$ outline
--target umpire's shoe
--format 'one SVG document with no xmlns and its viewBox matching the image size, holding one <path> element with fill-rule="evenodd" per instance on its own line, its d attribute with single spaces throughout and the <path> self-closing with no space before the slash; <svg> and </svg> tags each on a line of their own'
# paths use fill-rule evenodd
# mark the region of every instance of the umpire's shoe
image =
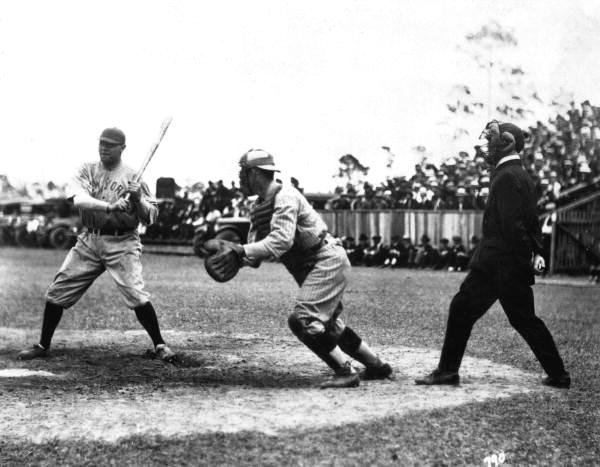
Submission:
<svg viewBox="0 0 600 467">
<path fill-rule="evenodd" d="M 355 387 L 359 386 L 360 382 L 360 378 L 358 373 L 352 367 L 350 362 L 346 362 L 339 370 L 336 370 L 336 374 L 321 384 L 320 387 L 322 389 L 333 388 L 348 388 Z"/>
<path fill-rule="evenodd" d="M 165 344 L 158 344 L 155 348 L 156 357 L 168 363 L 173 363 L 177 360 L 177 355 Z"/>
<path fill-rule="evenodd" d="M 548 376 L 542 379 L 542 384 L 549 386 L 566 389 L 570 388 L 571 382 L 570 374 L 566 371 L 564 374 L 558 377 Z"/>
<path fill-rule="evenodd" d="M 18 353 L 17 359 L 22 360 L 30 360 L 38 358 L 44 358 L 49 356 L 49 351 L 43 347 L 39 344 L 35 344 L 30 348 L 22 351 Z"/>
<path fill-rule="evenodd" d="M 360 374 L 360 380 L 382 380 L 391 377 L 392 369 L 390 365 L 384 362 L 381 366 L 370 366 L 365 368 Z"/>
<path fill-rule="evenodd" d="M 458 372 L 452 372 L 442 371 L 437 369 L 429 374 L 421 378 L 416 379 L 415 382 L 418 385 L 452 385 L 456 386 L 459 385 L 460 379 Z"/>
</svg>

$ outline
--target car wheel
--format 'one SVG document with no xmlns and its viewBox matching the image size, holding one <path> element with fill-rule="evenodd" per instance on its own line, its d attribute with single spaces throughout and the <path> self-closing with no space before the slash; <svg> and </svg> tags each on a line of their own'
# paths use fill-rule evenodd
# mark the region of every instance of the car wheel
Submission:
<svg viewBox="0 0 600 467">
<path fill-rule="evenodd" d="M 53 229 L 49 236 L 49 242 L 52 247 L 58 249 L 66 249 L 70 247 L 72 243 L 72 237 L 70 233 L 66 227 L 60 226 L 54 229 Z"/>
<path fill-rule="evenodd" d="M 23 228 L 16 228 L 14 232 L 14 240 L 17 246 L 28 246 L 27 231 Z"/>
</svg>

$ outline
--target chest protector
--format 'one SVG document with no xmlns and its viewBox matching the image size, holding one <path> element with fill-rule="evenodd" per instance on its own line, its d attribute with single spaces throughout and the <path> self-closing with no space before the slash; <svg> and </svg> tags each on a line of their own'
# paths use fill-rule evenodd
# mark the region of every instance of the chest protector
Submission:
<svg viewBox="0 0 600 467">
<path fill-rule="evenodd" d="M 292 275 L 298 284 L 301 285 L 317 263 L 316 254 L 321 245 L 321 242 L 310 249 L 301 248 L 295 241 L 293 246 L 285 253 L 281 256 L 280 260 L 286 268 Z M 279 184 L 264 201 L 255 204 L 250 214 L 250 219 L 252 224 L 256 230 L 256 237 L 255 241 L 259 241 L 265 238 L 271 232 L 271 226 L 270 226 L 274 211 L 275 197 L 283 187 Z"/>
<path fill-rule="evenodd" d="M 250 220 L 253 226 L 255 226 L 257 232 L 256 237 L 256 241 L 259 241 L 265 238 L 270 232 L 270 224 L 273 216 L 275 197 L 283 187 L 279 184 L 266 199 L 255 204 L 250 214 Z"/>
</svg>

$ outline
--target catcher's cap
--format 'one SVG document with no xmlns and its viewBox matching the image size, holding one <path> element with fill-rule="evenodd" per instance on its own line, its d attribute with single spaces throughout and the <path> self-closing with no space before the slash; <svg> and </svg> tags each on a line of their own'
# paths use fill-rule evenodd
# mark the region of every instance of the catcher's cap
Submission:
<svg viewBox="0 0 600 467">
<path fill-rule="evenodd" d="M 108 128 L 103 131 L 99 139 L 100 141 L 109 143 L 114 144 L 124 145 L 126 140 L 125 135 L 120 129 L 112 127 L 114 128 Z"/>
<path fill-rule="evenodd" d="M 240 165 L 245 168 L 255 167 L 259 168 L 263 170 L 280 172 L 280 170 L 276 168 L 273 156 L 269 153 L 261 149 L 251 149 L 243 155 L 240 160 Z"/>
</svg>

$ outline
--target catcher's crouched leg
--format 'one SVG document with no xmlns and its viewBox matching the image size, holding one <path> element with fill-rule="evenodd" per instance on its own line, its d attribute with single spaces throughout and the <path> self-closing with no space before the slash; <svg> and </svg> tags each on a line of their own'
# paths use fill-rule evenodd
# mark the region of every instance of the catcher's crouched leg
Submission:
<svg viewBox="0 0 600 467">
<path fill-rule="evenodd" d="M 321 389 L 332 388 L 347 388 L 359 386 L 360 381 L 359 376 L 337 344 L 338 336 L 334 332 L 328 331 L 326 325 L 317 318 L 308 316 L 302 316 L 301 312 L 296 311 L 289 316 L 288 321 L 289 326 L 292 331 L 301 341 L 330 367 L 336 372 L 333 376 L 320 384 Z"/>
<path fill-rule="evenodd" d="M 387 363 L 382 362 L 380 358 L 374 353 L 364 340 L 355 333 L 350 327 L 346 326 L 341 333 L 338 344 L 342 351 L 365 366 L 365 370 L 361 374 L 361 379 L 368 380 L 385 379 L 392 376 L 392 367 Z"/>
<path fill-rule="evenodd" d="M 291 330 L 298 339 L 303 343 L 320 358 L 331 368 L 335 371 L 341 367 L 340 363 L 330 356 L 331 351 L 337 346 L 337 339 L 326 332 L 326 328 L 324 324 L 316 318 L 313 317 L 299 316 L 299 313 L 295 311 L 288 317 L 288 324 Z"/>
</svg>

